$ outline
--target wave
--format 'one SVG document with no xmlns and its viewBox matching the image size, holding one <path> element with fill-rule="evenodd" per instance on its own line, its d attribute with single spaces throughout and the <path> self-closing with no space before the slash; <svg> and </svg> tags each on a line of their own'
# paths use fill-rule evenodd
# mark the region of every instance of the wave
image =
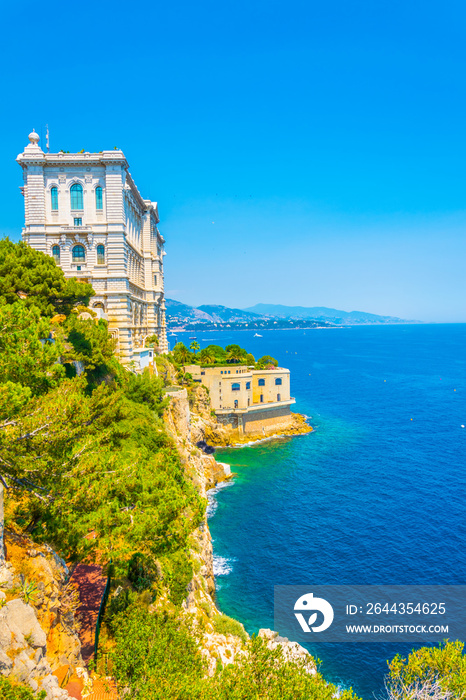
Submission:
<svg viewBox="0 0 466 700">
<path fill-rule="evenodd" d="M 216 577 L 229 575 L 233 569 L 233 562 L 236 561 L 234 558 L 228 558 L 215 555 L 213 557 L 213 568 L 214 576 Z"/>
<path fill-rule="evenodd" d="M 230 486 L 234 483 L 231 479 L 227 481 L 221 482 L 211 489 L 207 491 L 207 498 L 208 502 L 206 510 L 206 515 L 207 519 L 213 516 L 217 508 L 218 502 L 217 504 L 216 496 L 221 489 L 226 488 Z"/>
</svg>

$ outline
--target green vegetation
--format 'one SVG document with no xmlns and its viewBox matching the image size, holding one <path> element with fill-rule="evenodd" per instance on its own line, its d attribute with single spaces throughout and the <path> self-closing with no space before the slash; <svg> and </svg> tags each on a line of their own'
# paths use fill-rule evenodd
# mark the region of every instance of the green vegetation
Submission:
<svg viewBox="0 0 466 700">
<path fill-rule="evenodd" d="M 67 308 L 60 302 L 61 317 L 49 317 L 58 310 L 49 300 L 59 298 L 54 292 L 63 276 L 51 258 L 20 244 L 2 241 L 0 251 L 12 269 L 18 269 L 25 260 L 29 271 L 21 288 L 30 290 L 24 299 L 9 291 L 3 279 L 0 306 L 0 472 L 6 484 L 7 523 L 16 530 L 26 532 L 38 542 L 49 542 L 65 559 L 80 560 L 96 549 L 108 560 L 113 560 L 116 576 L 127 576 L 129 563 L 136 554 L 143 557 L 149 570 L 162 568 L 174 603 L 181 603 L 192 572 L 189 550 L 189 535 L 201 521 L 205 507 L 163 425 L 162 414 L 167 402 L 163 394 L 163 381 L 146 372 L 138 377 L 124 370 L 113 355 L 113 344 L 104 321 L 80 317 L 82 295 L 75 295 L 73 307 Z M 40 290 L 35 283 L 45 269 L 48 273 L 49 284 Z"/>
<path fill-rule="evenodd" d="M 245 642 L 247 641 L 248 637 L 243 625 L 238 621 L 221 613 L 213 619 L 214 628 L 217 633 L 225 635 L 229 634 L 238 636 Z"/>
<path fill-rule="evenodd" d="M 320 674 L 313 676 L 306 671 L 303 664 L 286 662 L 280 648 L 270 651 L 260 638 L 254 637 L 247 643 L 247 654 L 234 663 L 222 668 L 212 677 L 206 677 L 206 662 L 199 649 L 199 634 L 188 620 L 182 620 L 166 613 L 156 612 L 149 614 L 141 603 L 135 603 L 117 618 L 115 638 L 116 644 L 113 654 L 113 670 L 120 688 L 127 688 L 127 697 L 142 700 L 257 700 L 264 698 L 271 700 L 331 700 L 336 697 L 337 689 L 324 681 Z M 342 700 L 358 699 L 351 691 L 343 691 L 338 697 Z"/>
<path fill-rule="evenodd" d="M 66 280 L 62 271 L 55 263 L 51 257 L 37 251 L 22 243 L 13 243 L 7 238 L 0 241 L 0 303 L 12 304 L 20 298 L 26 308 L 33 307 L 39 310 L 42 316 L 53 316 L 57 314 L 63 314 L 68 315 L 77 304 L 88 304 L 90 297 L 93 293 L 92 286 L 86 283 L 78 282 L 75 278 Z"/>
<path fill-rule="evenodd" d="M 173 348 L 172 357 L 175 363 L 181 366 L 189 364 L 194 364 L 212 366 L 225 366 L 231 364 L 244 364 L 250 366 L 254 366 L 255 369 L 265 369 L 278 366 L 278 361 L 270 356 L 264 356 L 256 362 L 254 356 L 245 349 L 236 344 L 232 344 L 228 345 L 224 348 L 220 346 L 212 344 L 201 350 L 199 344 L 196 342 L 191 343 L 189 350 L 181 341 Z"/>
<path fill-rule="evenodd" d="M 147 336 L 145 339 L 145 346 L 148 347 L 152 347 L 157 346 L 158 348 L 159 342 L 158 338 L 156 334 L 152 334 L 154 335 Z"/>
<path fill-rule="evenodd" d="M 0 700 L 43 700 L 46 695 L 45 691 L 41 691 L 37 694 L 33 693 L 30 687 L 19 683 L 14 683 L 0 674 Z"/>
<path fill-rule="evenodd" d="M 437 647 L 426 647 L 413 651 L 406 660 L 397 655 L 389 665 L 389 675 L 386 682 L 389 700 L 422 700 L 426 698 L 435 698 L 439 700 L 451 698 L 459 699 L 466 697 L 466 657 L 464 653 L 464 644 L 459 641 L 454 642 L 447 642 Z"/>
</svg>

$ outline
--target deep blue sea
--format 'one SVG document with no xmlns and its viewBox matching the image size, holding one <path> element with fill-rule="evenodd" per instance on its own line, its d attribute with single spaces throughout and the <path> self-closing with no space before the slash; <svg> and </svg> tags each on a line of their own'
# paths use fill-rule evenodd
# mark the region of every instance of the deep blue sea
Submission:
<svg viewBox="0 0 466 700">
<path fill-rule="evenodd" d="M 460 427 L 466 424 L 466 324 L 373 326 L 291 331 L 261 331 L 262 337 L 255 339 L 253 331 L 197 333 L 201 346 L 237 342 L 257 357 L 269 353 L 291 370 L 292 395 L 296 397 L 295 410 L 308 415 L 315 431 L 309 435 L 265 442 L 251 447 L 218 451 L 217 458 L 230 464 L 237 477 L 216 492 L 209 524 L 213 535 L 219 606 L 225 613 L 241 620 L 250 634 L 262 627 L 273 627 L 273 585 L 278 584 L 466 584 L 466 429 Z M 409 652 L 409 647 L 395 644 L 316 644 L 308 649 L 322 661 L 321 671 L 327 679 L 353 689 L 368 700 L 381 690 L 388 658 Z M 185 333 L 177 337 L 186 342 Z"/>
</svg>

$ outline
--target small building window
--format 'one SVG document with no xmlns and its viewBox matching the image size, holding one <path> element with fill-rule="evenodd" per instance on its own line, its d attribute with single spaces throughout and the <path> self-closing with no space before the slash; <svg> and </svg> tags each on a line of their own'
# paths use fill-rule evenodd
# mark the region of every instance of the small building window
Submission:
<svg viewBox="0 0 466 700">
<path fill-rule="evenodd" d="M 258 386 L 265 386 L 265 379 L 259 379 L 258 382 Z"/>
<path fill-rule="evenodd" d="M 71 197 L 71 210 L 83 210 L 83 189 L 81 185 L 77 183 L 73 184 L 70 189 Z"/>
<path fill-rule="evenodd" d="M 81 245 L 75 245 L 72 251 L 72 261 L 77 263 L 81 263 L 85 262 L 85 250 L 83 246 Z"/>
<path fill-rule="evenodd" d="M 262 393 L 260 396 L 260 402 L 262 403 L 264 401 L 264 397 Z"/>
<path fill-rule="evenodd" d="M 282 378 L 276 378 L 275 381 L 275 385 L 282 385 Z"/>
<path fill-rule="evenodd" d="M 82 218 L 76 218 L 75 216 L 74 221 L 74 226 L 77 227 L 78 227 L 82 226 Z"/>
<path fill-rule="evenodd" d="M 235 400 L 234 403 L 234 408 L 237 409 L 238 407 L 238 400 Z"/>
<path fill-rule="evenodd" d="M 278 402 L 281 401 L 281 395 L 279 394 L 277 394 L 277 400 Z"/>
<path fill-rule="evenodd" d="M 58 245 L 54 245 L 52 248 L 52 254 L 53 258 L 58 265 L 60 262 L 60 248 Z"/>
<path fill-rule="evenodd" d="M 250 398 L 248 398 L 247 401 L 247 405 L 250 406 Z"/>
<path fill-rule="evenodd" d="M 98 245 L 96 251 L 97 249 L 97 264 L 105 264 L 105 249 L 104 245 Z"/>
<path fill-rule="evenodd" d="M 240 383 L 233 383 L 232 386 L 232 391 L 239 391 L 240 389 Z"/>
<path fill-rule="evenodd" d="M 51 207 L 52 211 L 58 211 L 58 188 L 56 187 L 52 187 L 50 191 L 51 197 Z"/>
<path fill-rule="evenodd" d="M 157 275 L 154 275 L 154 286 L 157 286 Z"/>
<path fill-rule="evenodd" d="M 103 208 L 103 198 L 102 187 L 98 186 L 95 190 L 96 208 L 96 210 L 102 210 Z"/>
<path fill-rule="evenodd" d="M 246 389 L 250 389 L 251 387 L 251 382 L 246 382 Z"/>
</svg>

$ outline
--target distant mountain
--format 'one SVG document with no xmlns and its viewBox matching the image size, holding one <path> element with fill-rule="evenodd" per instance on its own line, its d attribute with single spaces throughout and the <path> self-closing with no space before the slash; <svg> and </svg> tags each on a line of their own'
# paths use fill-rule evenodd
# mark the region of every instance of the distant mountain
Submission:
<svg viewBox="0 0 466 700">
<path fill-rule="evenodd" d="M 180 322 L 193 321 L 208 321 L 214 323 L 232 323 L 252 321 L 262 318 L 256 314 L 239 309 L 234 309 L 219 305 L 202 305 L 198 307 L 193 307 L 171 299 L 166 299 L 166 311 L 167 319 Z"/>
<path fill-rule="evenodd" d="M 406 323 L 407 321 L 394 317 L 384 316 L 356 311 L 349 312 L 325 307 L 296 307 L 268 304 L 258 304 L 243 310 L 219 305 L 202 305 L 198 307 L 193 307 L 171 299 L 166 299 L 166 312 L 168 327 L 186 326 L 193 327 L 216 327 L 220 328 L 224 326 L 264 328 L 293 327 L 312 327 L 320 325 L 380 324 L 389 323 Z"/>
<path fill-rule="evenodd" d="M 214 322 L 232 322 L 257 320 L 261 316 L 256 313 L 250 312 L 243 310 L 217 305 L 202 305 L 197 308 L 210 316 Z"/>
<path fill-rule="evenodd" d="M 353 311 L 349 312 L 341 310 L 325 307 L 313 307 L 291 306 L 268 304 L 259 303 L 254 306 L 246 308 L 245 311 L 254 313 L 266 318 L 289 319 L 325 319 L 340 323 L 352 324 L 406 323 L 407 321 L 396 317 L 384 316 L 358 311 Z"/>
<path fill-rule="evenodd" d="M 172 299 L 165 299 L 166 309 L 166 313 L 167 319 L 176 319 L 180 321 L 199 321 L 203 320 L 210 321 L 213 319 L 208 314 L 201 310 Z"/>
</svg>

